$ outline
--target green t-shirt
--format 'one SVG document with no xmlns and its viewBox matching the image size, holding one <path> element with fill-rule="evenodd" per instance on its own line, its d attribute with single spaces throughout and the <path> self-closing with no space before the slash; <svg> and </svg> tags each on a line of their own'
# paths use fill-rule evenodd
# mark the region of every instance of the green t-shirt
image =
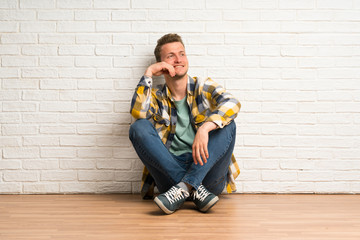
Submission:
<svg viewBox="0 0 360 240">
<path fill-rule="evenodd" d="M 192 146 L 195 136 L 195 132 L 191 124 L 190 119 L 190 114 L 189 107 L 186 100 L 187 98 L 186 97 L 179 101 L 175 101 L 175 106 L 177 110 L 177 121 L 176 125 L 175 136 L 170 148 L 170 152 L 177 156 L 188 152 L 192 152 Z"/>
</svg>

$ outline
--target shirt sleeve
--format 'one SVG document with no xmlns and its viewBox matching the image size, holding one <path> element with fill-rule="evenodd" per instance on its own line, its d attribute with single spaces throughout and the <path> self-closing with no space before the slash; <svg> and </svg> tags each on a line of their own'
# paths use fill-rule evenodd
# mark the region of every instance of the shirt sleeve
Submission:
<svg viewBox="0 0 360 240">
<path fill-rule="evenodd" d="M 132 116 L 136 119 L 146 119 L 153 115 L 154 109 L 154 107 L 152 103 L 152 86 L 153 82 L 151 77 L 143 76 L 140 80 L 135 90 L 134 94 L 132 98 L 130 112 Z"/>
<path fill-rule="evenodd" d="M 211 79 L 209 77 L 204 84 L 203 92 L 206 98 L 212 105 L 211 109 L 211 113 L 205 122 L 213 122 L 218 125 L 218 127 L 222 128 L 227 125 L 236 118 L 237 115 L 240 110 L 241 106 L 240 102 L 231 94 L 228 92 L 220 85 Z"/>
</svg>

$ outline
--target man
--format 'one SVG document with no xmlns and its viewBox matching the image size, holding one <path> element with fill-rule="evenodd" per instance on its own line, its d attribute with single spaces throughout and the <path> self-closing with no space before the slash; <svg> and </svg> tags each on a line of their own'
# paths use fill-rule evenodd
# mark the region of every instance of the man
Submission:
<svg viewBox="0 0 360 240">
<path fill-rule="evenodd" d="M 183 42 L 180 36 L 176 34 L 167 34 L 159 39 L 154 52 L 157 62 L 147 68 L 136 89 L 131 104 L 131 114 L 136 120 L 130 128 L 129 136 L 136 151 L 145 166 L 143 178 L 142 194 L 144 198 L 152 197 L 154 184 L 156 185 L 160 193 L 155 199 L 155 203 L 167 214 L 171 214 L 182 206 L 185 201 L 190 197 L 201 212 L 206 212 L 219 201 L 218 197 L 228 182 L 228 191 L 235 190 L 234 180 L 240 172 L 235 159 L 232 154 L 235 142 L 236 129 L 234 119 L 240 109 L 240 103 L 222 87 L 209 78 L 204 80 L 188 76 L 188 61 Z M 165 84 L 159 88 L 153 88 L 152 77 L 164 75 Z"/>
</svg>

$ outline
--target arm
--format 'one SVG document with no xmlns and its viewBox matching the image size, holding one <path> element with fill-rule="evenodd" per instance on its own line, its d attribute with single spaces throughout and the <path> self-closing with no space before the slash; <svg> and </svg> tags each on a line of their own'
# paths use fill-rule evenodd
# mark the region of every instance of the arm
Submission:
<svg viewBox="0 0 360 240">
<path fill-rule="evenodd" d="M 224 88 L 210 79 L 205 82 L 202 92 L 211 104 L 211 109 L 212 113 L 198 129 L 192 146 L 194 163 L 202 165 L 207 162 L 208 154 L 208 148 L 209 132 L 218 128 L 222 128 L 234 120 L 241 107 L 240 102 L 236 99 L 229 93 L 226 92 Z"/>
<path fill-rule="evenodd" d="M 136 88 L 131 103 L 131 107 L 130 112 L 132 116 L 136 119 L 142 119 L 147 118 L 154 113 L 154 103 L 152 103 L 151 94 L 152 80 L 152 76 L 159 76 L 163 74 L 170 74 L 171 76 L 175 75 L 175 69 L 171 65 L 164 62 L 159 62 L 149 66 L 146 70 L 144 75 L 141 79 Z"/>
</svg>

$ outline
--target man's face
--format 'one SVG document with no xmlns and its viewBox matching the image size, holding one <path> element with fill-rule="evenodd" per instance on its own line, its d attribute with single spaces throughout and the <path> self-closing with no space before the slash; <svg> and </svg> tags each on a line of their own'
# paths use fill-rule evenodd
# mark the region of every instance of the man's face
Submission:
<svg viewBox="0 0 360 240">
<path fill-rule="evenodd" d="M 161 57 L 161 60 L 171 65 L 175 68 L 175 73 L 176 73 L 175 77 L 172 78 L 175 79 L 180 79 L 184 77 L 187 73 L 188 69 L 188 60 L 185 51 L 184 46 L 179 42 L 174 42 L 172 43 L 168 43 L 162 46 L 160 53 Z"/>
</svg>

